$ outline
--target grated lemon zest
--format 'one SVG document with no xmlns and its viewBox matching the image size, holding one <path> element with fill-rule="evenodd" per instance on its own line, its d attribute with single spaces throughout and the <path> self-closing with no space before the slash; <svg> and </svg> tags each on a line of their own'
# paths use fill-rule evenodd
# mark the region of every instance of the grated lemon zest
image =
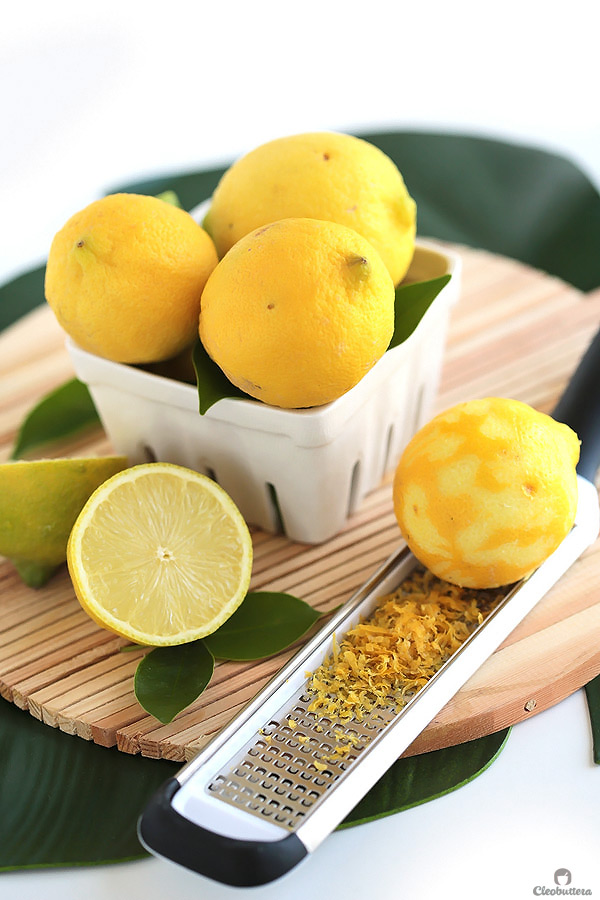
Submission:
<svg viewBox="0 0 600 900">
<path fill-rule="evenodd" d="M 339 644 L 334 637 L 332 655 L 311 675 L 308 686 L 313 698 L 307 709 L 345 724 L 352 719 L 360 721 L 375 710 L 395 705 L 398 710 L 419 690 L 452 655 L 492 609 L 498 598 L 504 594 L 502 590 L 477 591 L 452 585 L 432 575 L 429 571 L 419 567 L 392 593 L 382 597 L 373 614 L 350 630 Z M 342 742 L 332 755 L 347 754 L 353 745 L 346 735 L 339 735 Z"/>
</svg>

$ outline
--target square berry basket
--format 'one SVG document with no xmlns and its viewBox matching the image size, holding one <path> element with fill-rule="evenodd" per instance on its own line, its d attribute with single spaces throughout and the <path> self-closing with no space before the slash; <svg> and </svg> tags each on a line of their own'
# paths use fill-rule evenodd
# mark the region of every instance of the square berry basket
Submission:
<svg viewBox="0 0 600 900">
<path fill-rule="evenodd" d="M 320 543 L 337 534 L 368 492 L 379 485 L 384 475 L 395 467 L 407 442 L 429 417 L 438 388 L 450 310 L 460 291 L 461 257 L 437 243 L 418 239 L 408 278 L 415 282 L 450 273 L 450 281 L 443 287 L 409 339 L 386 353 L 359 383 L 342 397 L 324 406 L 309 409 L 289 410 L 272 407 L 253 399 L 222 398 L 200 416 L 196 387 L 85 352 L 68 337 L 67 346 L 77 377 L 88 386 L 102 422 L 116 453 L 127 455 L 130 465 L 155 460 L 176 463 L 211 476 L 228 492 L 247 522 L 269 532 L 282 532 L 295 542 Z M 205 206 L 191 212 L 200 222 Z"/>
</svg>

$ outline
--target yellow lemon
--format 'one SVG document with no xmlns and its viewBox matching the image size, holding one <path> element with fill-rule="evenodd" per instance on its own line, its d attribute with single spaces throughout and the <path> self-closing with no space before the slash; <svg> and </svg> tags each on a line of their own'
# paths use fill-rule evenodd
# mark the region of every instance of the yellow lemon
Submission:
<svg viewBox="0 0 600 900">
<path fill-rule="evenodd" d="M 149 363 L 167 359 L 178 354 L 195 339 L 202 290 L 217 261 L 216 251 L 211 239 L 187 212 L 158 198 L 133 194 L 121 193 L 107 196 L 90 204 L 72 217 L 54 237 L 47 262 L 45 285 L 46 298 L 62 327 L 83 349 L 109 359 L 126 363 Z"/>
<path fill-rule="evenodd" d="M 176 645 L 196 640 L 213 632 L 232 614 L 245 597 L 250 581 L 252 561 L 252 542 L 248 528 L 234 503 L 220 486 L 205 476 L 183 467 L 165 463 L 149 463 L 132 467 L 112 477 L 91 495 L 77 519 L 69 538 L 67 560 L 75 592 L 84 610 L 101 626 L 136 643 L 154 646 Z"/>
<path fill-rule="evenodd" d="M 569 427 L 519 401 L 501 398 L 488 398 L 461 403 L 435 417 L 414 436 L 405 449 L 395 473 L 393 492 L 395 513 L 403 535 L 416 557 L 437 576 L 456 585 L 474 588 L 489 588 L 510 584 L 531 574 L 557 547 L 573 525 L 577 503 L 576 465 L 579 457 L 579 439 Z"/>
<path fill-rule="evenodd" d="M 416 204 L 408 193 L 401 174 L 393 161 L 373 144 L 346 134 L 324 132 L 293 135 L 273 140 L 258 147 L 239 159 L 226 171 L 215 190 L 204 225 L 214 240 L 220 258 L 241 238 L 263 224 L 289 217 L 313 218 L 333 221 L 354 229 L 366 238 L 380 254 L 395 284 L 400 282 L 408 269 L 413 254 L 416 226 Z"/>
<path fill-rule="evenodd" d="M 33 587 L 40 587 L 61 563 L 65 562 L 68 537 L 74 522 L 89 496 L 105 480 L 127 465 L 126 456 L 108 456 L 93 458 L 75 458 L 13 461 L 0 465 L 0 553 L 14 563 L 24 581 Z"/>
<path fill-rule="evenodd" d="M 248 394 L 271 405 L 288 408 L 318 406 L 333 401 L 353 387 L 384 354 L 393 334 L 395 293 L 392 279 L 377 252 L 368 241 L 347 227 L 319 220 L 290 218 L 261 227 L 238 241 L 219 263 L 208 280 L 202 297 L 199 331 L 204 347 L 231 382 Z"/>
</svg>

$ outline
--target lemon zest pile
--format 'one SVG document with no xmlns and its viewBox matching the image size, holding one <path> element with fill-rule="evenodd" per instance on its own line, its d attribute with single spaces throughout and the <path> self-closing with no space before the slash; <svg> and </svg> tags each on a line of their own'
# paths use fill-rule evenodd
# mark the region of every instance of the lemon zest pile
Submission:
<svg viewBox="0 0 600 900">
<path fill-rule="evenodd" d="M 418 568 L 394 592 L 383 597 L 372 614 L 346 633 L 338 647 L 334 638 L 332 654 L 311 676 L 308 687 L 314 698 L 307 709 L 312 712 L 346 724 L 350 720 L 361 721 L 373 711 L 394 705 L 399 709 L 424 685 L 484 619 L 500 595 L 498 591 L 475 591 L 452 585 L 435 577 L 427 570 Z M 334 755 L 347 754 L 354 743 L 344 734 L 344 744 L 340 743 Z"/>
</svg>

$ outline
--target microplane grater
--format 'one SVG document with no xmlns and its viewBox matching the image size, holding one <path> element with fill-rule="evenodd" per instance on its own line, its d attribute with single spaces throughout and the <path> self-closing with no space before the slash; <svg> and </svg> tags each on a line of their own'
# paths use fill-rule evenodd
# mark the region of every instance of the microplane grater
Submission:
<svg viewBox="0 0 600 900">
<path fill-rule="evenodd" d="M 392 694 L 359 719 L 353 718 L 343 722 L 318 713 L 311 707 L 315 697 L 307 678 L 283 705 L 214 777 L 206 786 L 211 795 L 239 809 L 295 831 L 310 814 L 312 807 L 327 794 L 376 738 L 383 734 L 396 718 L 400 708 L 409 705 L 411 694 L 400 703 Z M 341 624 L 342 631 L 346 632 L 375 607 L 382 590 L 373 589 L 366 598 L 360 599 L 350 618 L 347 613 Z M 391 574 L 401 570 L 408 574 L 417 562 L 406 550 L 398 557 L 394 556 L 390 568 Z M 503 595 L 500 591 L 479 592 L 486 595 L 480 607 L 488 613 Z M 330 625 L 328 643 L 320 645 L 317 662 L 331 654 L 336 637 Z M 391 575 L 385 581 L 397 580 L 395 574 Z"/>
<path fill-rule="evenodd" d="M 266 723 L 258 738 L 250 740 L 227 768 L 217 774 L 207 787 L 213 795 L 234 806 L 258 816 L 267 818 L 292 831 L 302 823 L 315 803 L 331 789 L 343 773 L 354 763 L 376 734 L 392 721 L 396 713 L 396 705 L 392 698 L 389 705 L 374 711 L 360 721 L 354 719 L 345 725 L 320 716 L 309 709 L 313 697 L 304 689 Z"/>
<path fill-rule="evenodd" d="M 329 834 L 598 535 L 600 526 L 598 492 L 593 482 L 600 459 L 600 334 L 599 330 L 555 410 L 554 417 L 572 426 L 582 441 L 578 473 L 578 507 L 574 526 L 558 548 L 530 577 L 506 589 L 483 620 L 428 681 L 399 708 L 392 697 L 389 705 L 358 722 L 337 723 L 311 714 L 309 678 L 348 631 L 373 611 L 381 597 L 397 589 L 418 563 L 405 546 L 391 556 L 356 593 L 219 734 L 151 799 L 140 819 L 138 830 L 141 842 L 150 851 L 224 883 L 245 887 L 269 882 L 288 872 Z M 349 746 L 346 755 L 335 755 L 335 747 L 341 736 Z"/>
</svg>

